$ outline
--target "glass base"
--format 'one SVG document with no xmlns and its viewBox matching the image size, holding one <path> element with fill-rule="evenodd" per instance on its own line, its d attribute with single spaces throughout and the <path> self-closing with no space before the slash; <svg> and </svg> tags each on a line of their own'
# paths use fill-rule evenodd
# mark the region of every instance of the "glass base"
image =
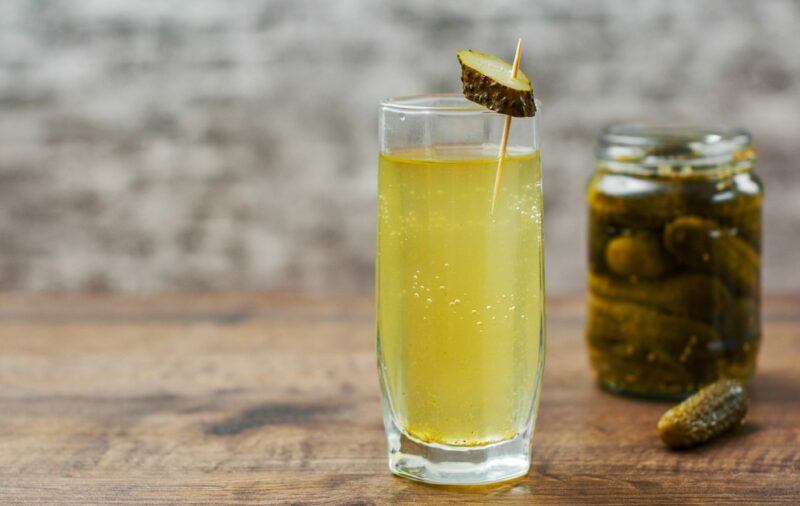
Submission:
<svg viewBox="0 0 800 506">
<path fill-rule="evenodd" d="M 389 448 L 389 467 L 394 474 L 419 481 L 434 484 L 463 485 L 476 485 L 494 483 L 519 477 L 528 473 L 531 459 L 531 444 L 530 431 L 517 435 L 514 439 L 479 447 L 452 446 L 433 443 L 426 443 L 412 438 L 400 430 L 395 424 L 391 422 L 387 429 Z"/>
</svg>

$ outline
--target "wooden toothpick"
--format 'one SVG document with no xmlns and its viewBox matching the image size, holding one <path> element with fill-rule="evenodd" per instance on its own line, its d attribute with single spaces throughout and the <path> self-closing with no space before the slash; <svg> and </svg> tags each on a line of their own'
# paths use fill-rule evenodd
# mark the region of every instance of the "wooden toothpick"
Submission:
<svg viewBox="0 0 800 506">
<path fill-rule="evenodd" d="M 491 206 L 491 213 L 493 216 L 503 171 L 503 164 L 507 149 L 507 144 L 510 131 L 512 116 L 507 115 L 505 122 L 501 140 L 500 152 L 492 197 Z M 522 44 L 522 38 L 519 37 L 512 68 L 512 77 L 515 78 L 518 72 L 521 56 Z"/>
</svg>

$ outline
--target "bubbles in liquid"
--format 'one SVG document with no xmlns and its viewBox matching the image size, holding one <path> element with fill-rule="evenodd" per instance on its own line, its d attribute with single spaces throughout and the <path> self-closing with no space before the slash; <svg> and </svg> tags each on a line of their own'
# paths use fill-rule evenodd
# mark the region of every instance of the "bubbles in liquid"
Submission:
<svg viewBox="0 0 800 506">
<path fill-rule="evenodd" d="M 460 303 L 460 299 L 458 299 L 456 298 L 450 302 L 450 305 L 456 305 Z"/>
<path fill-rule="evenodd" d="M 426 303 L 430 304 L 432 303 L 432 299 L 431 298 L 427 298 L 426 301 Z"/>
</svg>

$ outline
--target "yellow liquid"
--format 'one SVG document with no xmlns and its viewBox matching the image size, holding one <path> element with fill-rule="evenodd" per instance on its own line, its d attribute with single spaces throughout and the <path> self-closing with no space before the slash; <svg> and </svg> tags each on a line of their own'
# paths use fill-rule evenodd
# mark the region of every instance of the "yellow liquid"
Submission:
<svg viewBox="0 0 800 506">
<path fill-rule="evenodd" d="M 382 380 L 396 422 L 405 433 L 421 441 L 463 446 L 482 445 L 512 438 L 526 427 L 539 381 L 543 315 L 540 153 L 509 155 L 504 162 L 504 174 L 494 214 L 489 213 L 497 164 L 497 151 L 485 152 L 469 147 L 440 147 L 396 152 L 380 156 L 377 263 L 378 338 Z"/>
</svg>

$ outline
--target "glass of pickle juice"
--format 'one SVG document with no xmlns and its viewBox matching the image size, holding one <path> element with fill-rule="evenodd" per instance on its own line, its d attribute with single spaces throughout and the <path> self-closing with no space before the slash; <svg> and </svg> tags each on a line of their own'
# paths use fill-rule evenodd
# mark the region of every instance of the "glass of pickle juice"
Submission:
<svg viewBox="0 0 800 506">
<path fill-rule="evenodd" d="M 525 475 L 530 467 L 531 444 L 545 352 L 542 229 L 541 170 L 536 117 L 516 117 L 510 131 L 497 200 L 492 210 L 492 197 L 505 116 L 470 101 L 461 95 L 429 95 L 385 100 L 381 103 L 376 277 L 378 365 L 391 472 L 431 484 L 483 484 Z"/>
</svg>

